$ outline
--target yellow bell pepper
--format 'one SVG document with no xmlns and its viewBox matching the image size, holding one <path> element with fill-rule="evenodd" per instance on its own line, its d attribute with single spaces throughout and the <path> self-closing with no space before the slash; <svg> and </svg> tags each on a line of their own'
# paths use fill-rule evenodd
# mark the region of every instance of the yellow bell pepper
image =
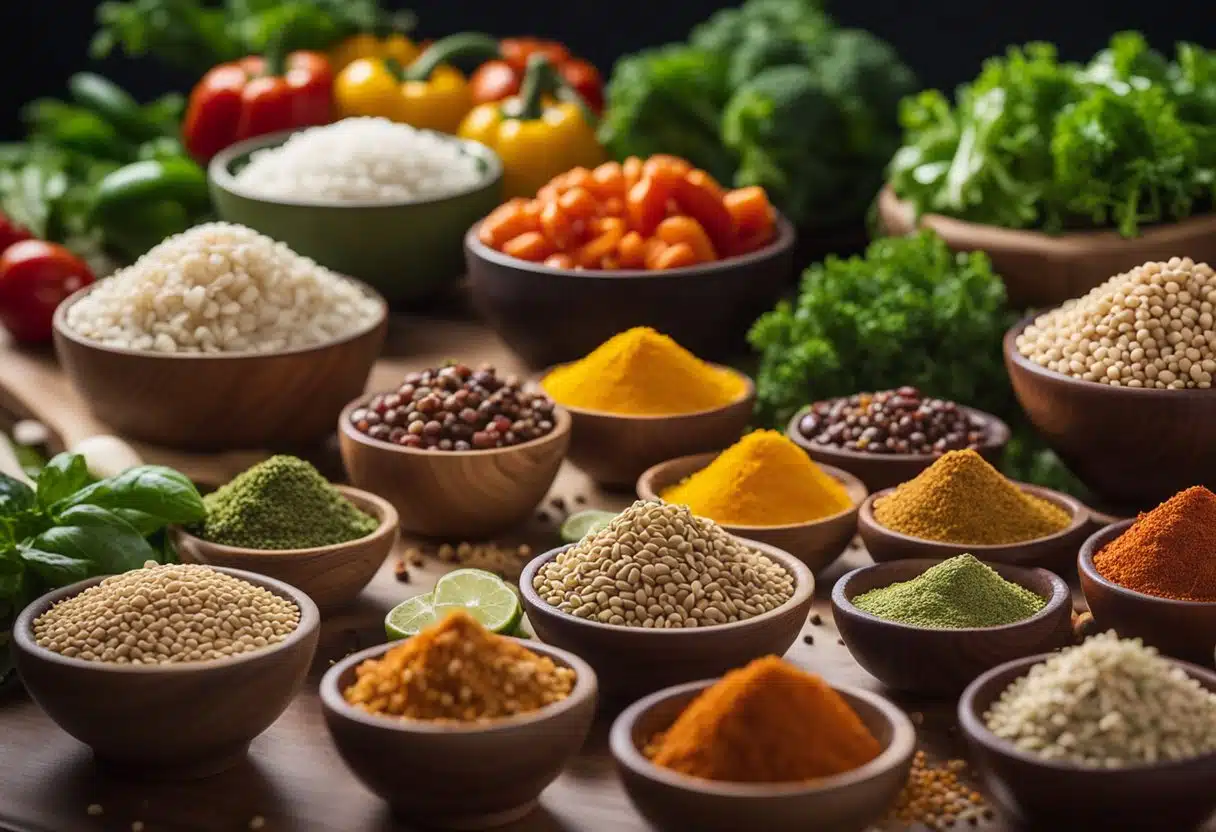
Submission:
<svg viewBox="0 0 1216 832">
<path fill-rule="evenodd" d="M 414 42 L 403 34 L 394 33 L 382 38 L 370 33 L 363 33 L 354 35 L 342 41 L 330 51 L 330 62 L 335 72 L 339 72 L 355 61 L 366 58 L 385 59 L 391 58 L 404 67 L 410 64 L 420 55 L 420 50 Z"/>
<path fill-rule="evenodd" d="M 461 123 L 457 132 L 460 137 L 486 144 L 500 156 L 504 170 L 503 192 L 505 198 L 531 197 L 553 177 L 577 166 L 592 168 L 607 160 L 607 154 L 596 138 L 595 118 L 578 95 L 568 88 L 543 55 L 534 55 L 530 60 L 520 93 L 503 101 L 483 103 L 471 110 Z"/>
<path fill-rule="evenodd" d="M 464 57 L 487 59 L 498 54 L 498 41 L 485 35 L 467 33 L 447 37 L 433 44 L 405 68 L 394 58 L 366 57 L 355 60 L 337 75 L 334 85 L 334 100 L 339 117 L 362 116 L 379 116 L 421 128 L 453 133 L 472 106 L 471 94 L 464 74 L 444 62 Z"/>
</svg>

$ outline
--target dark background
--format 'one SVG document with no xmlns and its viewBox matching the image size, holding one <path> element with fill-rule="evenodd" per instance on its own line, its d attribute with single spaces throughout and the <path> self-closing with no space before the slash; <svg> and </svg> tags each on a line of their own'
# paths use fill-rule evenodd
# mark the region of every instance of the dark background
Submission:
<svg viewBox="0 0 1216 832">
<path fill-rule="evenodd" d="M 1171 50 L 1173 41 L 1185 39 L 1216 47 L 1216 9 L 1211 0 L 882 0 L 829 0 L 829 9 L 842 24 L 869 29 L 892 43 L 928 86 L 949 88 L 976 75 L 981 59 L 1012 44 L 1040 38 L 1056 42 L 1065 58 L 1087 58 L 1118 29 L 1133 28 L 1144 32 L 1157 47 Z M 684 38 L 693 25 L 728 3 L 700 0 L 466 0 L 397 2 L 386 0 L 386 5 L 406 6 L 419 14 L 421 36 L 443 35 L 474 26 L 495 35 L 540 34 L 560 39 L 608 73 L 616 56 L 642 48 Z M 90 63 L 87 54 L 96 3 L 91 0 L 0 0 L 0 137 L 11 139 L 20 136 L 17 108 L 34 97 L 63 94 L 66 77 Z M 114 58 L 95 68 L 115 79 L 143 99 L 170 88 L 187 90 L 194 79 L 171 75 L 153 61 L 132 62 Z"/>
</svg>

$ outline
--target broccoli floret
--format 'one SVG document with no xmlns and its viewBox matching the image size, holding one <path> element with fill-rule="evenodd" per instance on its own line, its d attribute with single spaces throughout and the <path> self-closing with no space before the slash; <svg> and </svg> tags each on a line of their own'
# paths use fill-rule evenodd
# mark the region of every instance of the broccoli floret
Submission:
<svg viewBox="0 0 1216 832">
<path fill-rule="evenodd" d="M 777 33 L 808 43 L 812 42 L 831 28 L 832 22 L 817 0 L 750 0 L 740 7 L 721 10 L 693 29 L 689 41 L 694 46 L 721 54 L 731 55 L 745 43 L 755 38 Z"/>
<path fill-rule="evenodd" d="M 745 39 L 731 55 L 727 81 L 732 89 L 736 89 L 751 80 L 766 69 L 789 65 L 806 66 L 812 61 L 812 47 L 805 41 L 792 35 L 766 30 L 764 33 Z"/>
</svg>

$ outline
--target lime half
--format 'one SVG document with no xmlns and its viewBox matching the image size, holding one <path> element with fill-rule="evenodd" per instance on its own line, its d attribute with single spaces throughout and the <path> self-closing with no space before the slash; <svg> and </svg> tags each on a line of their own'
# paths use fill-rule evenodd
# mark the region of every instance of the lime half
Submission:
<svg viewBox="0 0 1216 832">
<path fill-rule="evenodd" d="M 438 621 L 434 609 L 432 593 L 426 593 L 409 599 L 395 606 L 385 617 L 385 631 L 390 640 L 406 638 L 415 635 Z"/>
<path fill-rule="evenodd" d="M 499 577 L 484 570 L 466 568 L 453 571 L 440 578 L 433 592 L 433 616 L 437 621 L 453 609 L 463 608 L 489 630 L 496 633 L 510 633 L 515 629 L 522 615 L 522 606 L 513 588 Z"/>
<path fill-rule="evenodd" d="M 614 512 L 592 509 L 588 509 L 576 513 L 568 517 L 563 523 L 560 529 L 560 536 L 563 543 L 576 543 L 588 534 L 596 532 L 606 527 L 618 515 Z"/>
</svg>

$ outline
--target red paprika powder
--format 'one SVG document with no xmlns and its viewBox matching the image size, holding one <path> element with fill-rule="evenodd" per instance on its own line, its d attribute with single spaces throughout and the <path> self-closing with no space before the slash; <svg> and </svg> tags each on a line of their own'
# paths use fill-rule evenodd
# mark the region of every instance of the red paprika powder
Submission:
<svg viewBox="0 0 1216 832">
<path fill-rule="evenodd" d="M 1121 535 L 1109 543 L 1094 556 L 1094 565 L 1102 576 L 1115 583 L 1141 593 L 1174 600 L 1208 602 L 1216 602 L 1216 494 L 1202 486 L 1195 486 L 1178 493 L 1151 511 L 1143 514 Z"/>
</svg>

